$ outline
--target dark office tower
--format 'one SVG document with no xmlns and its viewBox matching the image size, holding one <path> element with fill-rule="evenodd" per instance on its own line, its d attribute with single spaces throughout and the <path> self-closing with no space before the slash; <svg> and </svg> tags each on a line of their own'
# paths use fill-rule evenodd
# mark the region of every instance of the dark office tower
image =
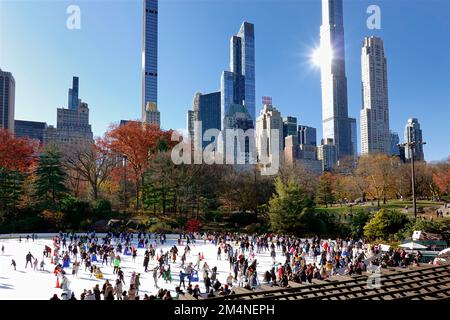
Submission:
<svg viewBox="0 0 450 320">
<path fill-rule="evenodd" d="M 44 133 L 48 125 L 44 122 L 27 121 L 21 120 L 15 120 L 15 133 L 16 137 L 24 138 L 28 138 L 33 140 L 37 140 L 41 143 L 44 143 Z"/>
<path fill-rule="evenodd" d="M 5 72 L 0 69 L 0 128 L 7 129 L 12 133 L 14 133 L 14 123 L 15 101 L 15 80 L 13 76 L 10 72 Z"/>
<path fill-rule="evenodd" d="M 303 125 L 299 125 L 298 128 L 299 144 L 302 145 L 306 145 L 317 146 L 317 141 L 316 128 L 311 127 Z"/>
<path fill-rule="evenodd" d="M 78 99 L 79 93 L 79 78 L 77 77 L 73 77 L 73 81 L 72 88 L 69 88 L 68 99 L 68 109 L 73 110 L 77 110 L 79 106 L 79 97 Z"/>
<path fill-rule="evenodd" d="M 157 65 L 158 31 L 158 0 L 143 0 L 143 34 L 142 57 L 142 120 L 145 122 L 160 125 L 160 120 L 157 103 Z"/>
<path fill-rule="evenodd" d="M 352 145 L 351 136 L 350 121 L 348 115 L 347 86 L 347 82 L 345 68 L 345 50 L 343 20 L 343 0 L 322 0 L 322 25 L 320 28 L 320 39 L 322 54 L 326 59 L 322 63 L 321 70 L 322 106 L 323 140 L 332 139 L 336 147 L 338 160 L 352 154 L 354 149 Z"/>
<path fill-rule="evenodd" d="M 221 128 L 220 110 L 221 110 L 221 92 L 214 92 L 208 94 L 196 93 L 193 100 L 192 106 L 192 110 L 188 110 L 188 130 L 191 137 L 193 137 L 194 133 L 194 121 L 201 121 L 202 128 L 201 137 L 202 138 L 205 132 L 210 129 L 215 129 L 220 130 Z M 205 147 L 212 142 L 210 141 L 203 141 L 203 147 Z"/>
<path fill-rule="evenodd" d="M 295 136 L 295 143 L 299 144 L 298 143 L 297 130 L 297 118 L 295 117 L 289 116 L 284 118 L 283 119 L 283 144 L 285 147 L 285 138 L 289 136 Z"/>
</svg>

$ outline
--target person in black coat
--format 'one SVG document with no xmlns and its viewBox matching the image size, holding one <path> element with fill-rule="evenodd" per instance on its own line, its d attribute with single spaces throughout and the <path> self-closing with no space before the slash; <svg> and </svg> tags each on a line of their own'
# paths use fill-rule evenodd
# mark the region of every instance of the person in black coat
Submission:
<svg viewBox="0 0 450 320">
<path fill-rule="evenodd" d="M 206 292 L 209 292 L 210 290 L 211 284 L 211 280 L 206 272 L 206 277 L 204 279 L 204 283 L 206 290 Z"/>
</svg>

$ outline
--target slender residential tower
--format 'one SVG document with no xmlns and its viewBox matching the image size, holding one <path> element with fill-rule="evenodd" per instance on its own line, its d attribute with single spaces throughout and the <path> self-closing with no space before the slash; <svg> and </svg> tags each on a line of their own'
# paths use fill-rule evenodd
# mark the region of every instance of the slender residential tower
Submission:
<svg viewBox="0 0 450 320">
<path fill-rule="evenodd" d="M 145 122 L 151 123 L 159 125 L 159 112 L 157 109 L 157 58 L 158 36 L 158 0 L 143 0 L 143 34 L 142 57 L 142 120 Z"/>
<path fill-rule="evenodd" d="M 350 120 L 348 116 L 347 87 L 347 81 L 345 69 L 345 50 L 343 20 L 343 0 L 322 0 L 322 25 L 320 28 L 320 43 L 323 57 L 324 57 L 321 68 L 322 108 L 323 140 L 332 139 L 336 147 L 337 155 L 339 159 L 353 154 L 354 147 L 352 143 L 350 125 Z"/>
<path fill-rule="evenodd" d="M 72 88 L 69 88 L 68 99 L 68 109 L 73 110 L 77 110 L 80 102 L 78 97 L 79 95 L 79 78 L 74 76 L 72 82 Z"/>
<path fill-rule="evenodd" d="M 382 153 L 386 154 L 390 154 L 389 106 L 388 98 L 387 64 L 384 52 L 383 41 L 381 38 L 373 37 L 365 37 L 362 49 L 361 61 L 362 79 L 362 100 L 363 104 L 360 115 L 361 143 L 361 148 L 362 154 Z"/>
</svg>

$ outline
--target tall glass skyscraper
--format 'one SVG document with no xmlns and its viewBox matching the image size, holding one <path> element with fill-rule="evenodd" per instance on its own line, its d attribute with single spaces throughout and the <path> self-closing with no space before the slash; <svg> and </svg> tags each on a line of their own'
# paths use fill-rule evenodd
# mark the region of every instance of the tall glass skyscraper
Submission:
<svg viewBox="0 0 450 320">
<path fill-rule="evenodd" d="M 222 129 L 224 129 L 224 118 L 229 115 L 230 108 L 233 104 L 244 106 L 247 111 L 250 115 L 254 124 L 255 120 L 255 48 L 254 25 L 247 22 L 243 22 L 237 35 L 233 36 L 230 41 L 230 71 L 223 71 L 221 79 L 221 109 Z"/>
<path fill-rule="evenodd" d="M 153 117 L 147 116 L 147 104 L 149 102 L 157 108 L 157 55 L 158 33 L 158 0 L 143 0 L 143 34 L 142 57 L 142 120 L 148 122 L 152 119 L 159 122 L 159 117 Z"/>
<path fill-rule="evenodd" d="M 350 121 L 348 117 L 347 82 L 345 68 L 345 49 L 343 19 L 343 0 L 322 0 L 322 25 L 320 28 L 320 42 L 322 53 L 324 57 L 321 68 L 322 106 L 323 139 L 333 139 L 337 150 L 338 159 L 353 154 L 353 149 L 351 138 Z"/>
</svg>

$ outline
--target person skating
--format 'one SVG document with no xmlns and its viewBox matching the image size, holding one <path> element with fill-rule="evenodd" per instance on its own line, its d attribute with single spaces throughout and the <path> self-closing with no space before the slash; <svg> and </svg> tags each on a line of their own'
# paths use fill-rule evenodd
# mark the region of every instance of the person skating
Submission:
<svg viewBox="0 0 450 320">
<path fill-rule="evenodd" d="M 144 272 L 147 272 L 148 271 L 149 259 L 150 261 L 149 255 L 147 252 L 144 257 L 144 260 L 143 264 L 144 268 Z"/>
<path fill-rule="evenodd" d="M 221 260 L 221 256 L 222 252 L 220 245 L 218 248 L 217 255 L 217 260 Z"/>
<path fill-rule="evenodd" d="M 101 292 L 98 284 L 97 283 L 93 289 L 93 291 L 94 299 L 92 300 L 101 300 Z"/>
<path fill-rule="evenodd" d="M 16 269 L 16 263 L 14 259 L 13 258 L 11 264 L 14 268 L 15 271 Z"/>
<path fill-rule="evenodd" d="M 133 271 L 130 278 L 130 286 L 133 285 L 135 285 L 136 274 L 137 273 Z"/>
<path fill-rule="evenodd" d="M 136 300 L 136 290 L 134 285 L 130 285 L 130 287 L 128 291 L 128 296 L 129 300 Z"/>
<path fill-rule="evenodd" d="M 38 265 L 39 263 L 37 258 L 35 258 L 33 264 L 33 270 L 36 271 L 37 271 L 38 267 Z"/>
<path fill-rule="evenodd" d="M 170 265 L 165 265 L 164 267 L 163 278 L 167 284 L 168 280 L 171 284 L 172 279 L 171 274 L 171 270 Z"/>
<path fill-rule="evenodd" d="M 211 284 L 214 285 L 215 282 L 217 277 L 217 267 L 213 267 L 212 269 L 211 278 L 210 276 L 211 280 Z"/>
<path fill-rule="evenodd" d="M 31 253 L 30 251 L 26 256 L 26 263 L 25 270 L 27 267 L 28 263 L 30 263 L 30 266 L 33 267 L 32 259 L 34 259 L 34 257 Z"/>
<path fill-rule="evenodd" d="M 210 290 L 211 284 L 211 280 L 208 275 L 208 273 L 206 273 L 206 275 L 203 280 L 204 280 L 204 284 L 206 289 L 206 292 L 209 292 Z"/>
<path fill-rule="evenodd" d="M 140 281 L 140 273 L 137 273 L 135 277 L 135 286 L 137 294 L 139 294 L 139 288 L 141 284 Z"/>
<path fill-rule="evenodd" d="M 74 262 L 73 265 L 73 269 L 72 271 L 73 277 L 78 277 L 78 275 L 80 264 L 79 262 Z"/>
<path fill-rule="evenodd" d="M 233 283 L 233 276 L 230 272 L 226 280 L 226 281 L 229 287 L 232 287 Z"/>
<path fill-rule="evenodd" d="M 92 301 L 97 300 L 96 297 L 91 290 L 88 290 L 88 291 L 85 296 L 85 300 L 90 300 Z M 95 293 L 95 289 L 94 287 L 94 291 Z"/>
<path fill-rule="evenodd" d="M 186 288 L 185 285 L 185 275 L 181 269 L 179 275 L 180 281 L 179 286 L 181 289 L 181 284 L 182 284 L 184 289 Z"/>
<path fill-rule="evenodd" d="M 44 266 L 45 264 L 44 259 L 43 259 L 40 264 L 40 271 L 44 271 Z"/>
<path fill-rule="evenodd" d="M 194 268 L 200 268 L 200 263 L 202 259 L 201 258 L 201 254 L 200 252 L 198 253 L 197 262 L 194 266 Z"/>
<path fill-rule="evenodd" d="M 4 254 L 5 248 L 3 244 L 1 248 L 2 254 L 3 256 Z"/>
<path fill-rule="evenodd" d="M 114 293 L 116 294 L 117 300 L 122 300 L 122 296 L 123 290 L 122 282 L 118 279 L 117 278 L 114 288 Z"/>
<path fill-rule="evenodd" d="M 120 269 L 122 268 L 118 268 L 118 274 L 117 272 L 118 278 L 125 286 L 124 275 L 124 274 L 122 270 Z"/>
<path fill-rule="evenodd" d="M 120 261 L 121 263 L 120 257 L 121 256 L 117 255 L 114 260 L 114 268 L 113 273 L 116 274 L 120 268 Z"/>
<path fill-rule="evenodd" d="M 153 277 L 155 285 L 155 288 L 159 289 L 157 288 L 159 288 L 158 285 L 158 269 L 159 271 L 158 267 L 155 267 L 153 270 Z"/>
<path fill-rule="evenodd" d="M 104 293 L 104 300 L 114 300 L 114 290 L 111 284 L 108 282 L 105 288 Z"/>
</svg>

